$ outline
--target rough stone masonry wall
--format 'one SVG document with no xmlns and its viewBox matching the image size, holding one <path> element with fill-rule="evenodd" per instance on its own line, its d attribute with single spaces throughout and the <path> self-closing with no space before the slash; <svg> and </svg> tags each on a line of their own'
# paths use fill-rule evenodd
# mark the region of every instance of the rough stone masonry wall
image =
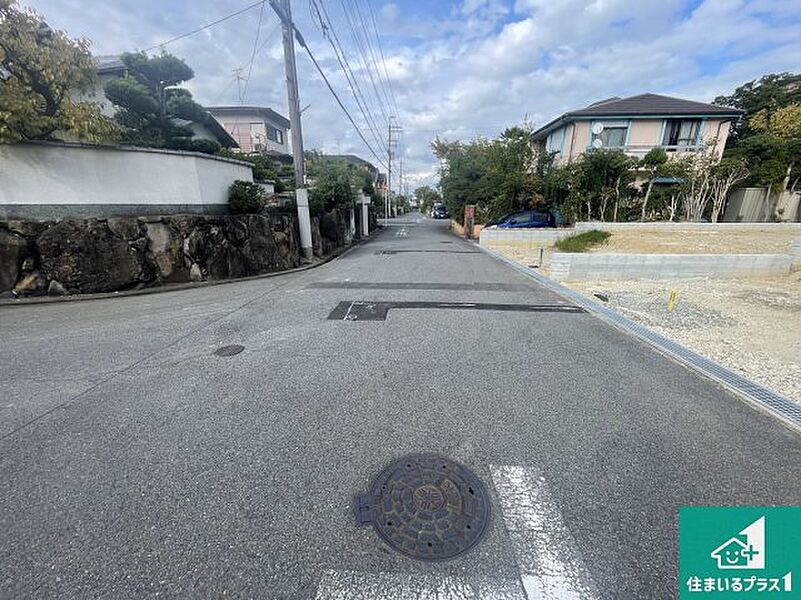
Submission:
<svg viewBox="0 0 801 600">
<path fill-rule="evenodd" d="M 90 219 L 67 219 L 56 221 L 0 221 L 0 293 L 28 295 L 94 293 L 133 289 L 168 283 L 227 279 L 269 273 L 297 267 L 300 263 L 297 225 L 294 216 L 284 214 L 262 215 L 222 216 L 181 215 Z M 344 221 L 336 210 L 313 220 L 315 252 L 320 256 L 328 253 L 344 243 Z"/>
</svg>

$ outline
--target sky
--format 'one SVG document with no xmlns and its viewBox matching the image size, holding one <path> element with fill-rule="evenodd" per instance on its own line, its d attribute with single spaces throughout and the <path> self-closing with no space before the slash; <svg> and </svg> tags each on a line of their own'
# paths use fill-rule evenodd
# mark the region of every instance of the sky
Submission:
<svg viewBox="0 0 801 600">
<path fill-rule="evenodd" d="M 401 148 L 409 188 L 436 183 L 437 164 L 429 145 L 436 136 L 450 140 L 497 136 L 505 127 L 528 122 L 536 128 L 564 112 L 603 98 L 652 92 L 709 102 L 741 84 L 771 72 L 798 71 L 801 63 L 801 2 L 797 0 L 343 0 L 315 0 L 327 12 L 333 27 L 322 29 L 309 0 L 291 0 L 297 27 L 378 157 L 373 156 L 330 93 L 303 50 L 297 49 L 300 92 L 305 147 L 330 154 L 355 153 L 385 170 L 387 118 L 395 115 L 404 129 Z M 240 104 L 269 106 L 286 115 L 287 106 L 282 47 L 277 17 L 267 4 L 262 15 L 260 6 L 216 26 L 163 47 L 184 60 L 195 70 L 195 78 L 186 84 L 200 103 L 208 106 Z M 92 51 L 103 55 L 147 49 L 253 4 L 252 0 L 19 0 L 44 15 L 51 26 L 92 41 Z M 328 38 L 338 37 L 368 108 L 362 114 Z M 351 29 L 358 10 L 371 29 L 371 8 L 381 40 L 368 47 Z M 236 69 L 244 79 L 250 71 L 249 81 L 235 80 Z"/>
</svg>

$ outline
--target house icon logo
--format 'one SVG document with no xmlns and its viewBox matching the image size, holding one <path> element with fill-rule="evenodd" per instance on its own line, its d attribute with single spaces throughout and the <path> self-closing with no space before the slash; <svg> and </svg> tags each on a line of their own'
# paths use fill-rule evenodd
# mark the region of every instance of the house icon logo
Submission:
<svg viewBox="0 0 801 600">
<path fill-rule="evenodd" d="M 763 516 L 713 550 L 710 556 L 716 560 L 718 569 L 765 569 L 765 517 Z"/>
</svg>

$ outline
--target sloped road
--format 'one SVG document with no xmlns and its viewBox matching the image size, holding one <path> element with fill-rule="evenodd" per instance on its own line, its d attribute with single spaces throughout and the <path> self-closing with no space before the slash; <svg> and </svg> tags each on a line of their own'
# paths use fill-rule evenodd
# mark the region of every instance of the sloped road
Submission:
<svg viewBox="0 0 801 600">
<path fill-rule="evenodd" d="M 712 384 L 585 313 L 472 310 L 464 304 L 565 305 L 565 301 L 449 234 L 442 224 L 413 217 L 385 229 L 371 242 L 316 270 L 274 278 L 145 296 L 0 309 L 0 598 L 518 598 L 535 597 L 662 598 L 675 596 L 677 574 L 677 509 L 683 505 L 801 505 L 801 437 Z M 434 451 L 469 466 L 486 484 L 493 514 L 485 539 L 460 559 L 435 563 L 418 562 L 391 551 L 370 528 L 355 527 L 351 501 L 385 465 L 403 454 Z M 389 305 L 383 319 L 360 320 L 362 306 Z M 226 359 L 212 353 L 225 344 L 242 344 L 244 352 Z M 352 312 L 330 321 L 329 314 L 343 302 Z"/>
</svg>

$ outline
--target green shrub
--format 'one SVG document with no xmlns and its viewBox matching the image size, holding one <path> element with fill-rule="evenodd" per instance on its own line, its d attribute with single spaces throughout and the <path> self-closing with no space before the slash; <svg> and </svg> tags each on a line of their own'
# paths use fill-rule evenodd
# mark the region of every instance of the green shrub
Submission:
<svg viewBox="0 0 801 600">
<path fill-rule="evenodd" d="M 264 192 L 263 188 L 256 183 L 242 180 L 237 180 L 229 187 L 229 206 L 231 211 L 236 214 L 247 214 L 258 213 L 264 207 L 265 203 Z"/>
<path fill-rule="evenodd" d="M 586 252 L 591 248 L 603 244 L 611 235 L 610 233 L 598 230 L 591 230 L 586 232 L 569 236 L 562 239 L 556 242 L 555 246 L 559 251 L 566 252 Z"/>
</svg>

